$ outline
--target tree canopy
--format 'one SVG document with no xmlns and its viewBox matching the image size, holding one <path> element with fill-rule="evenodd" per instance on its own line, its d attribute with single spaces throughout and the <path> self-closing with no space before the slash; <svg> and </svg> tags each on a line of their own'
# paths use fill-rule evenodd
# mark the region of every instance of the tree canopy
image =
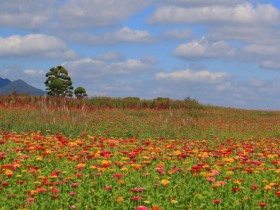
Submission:
<svg viewBox="0 0 280 210">
<path fill-rule="evenodd" d="M 87 97 L 87 95 L 86 90 L 82 87 L 77 87 L 74 91 L 75 96 L 78 98 L 82 98 Z"/>
<path fill-rule="evenodd" d="M 47 94 L 51 96 L 55 96 L 72 97 L 73 95 L 73 90 L 72 81 L 70 76 L 68 76 L 68 71 L 62 66 L 58 66 L 50 69 L 50 70 L 46 75 L 47 78 L 45 82 L 47 93 Z"/>
</svg>

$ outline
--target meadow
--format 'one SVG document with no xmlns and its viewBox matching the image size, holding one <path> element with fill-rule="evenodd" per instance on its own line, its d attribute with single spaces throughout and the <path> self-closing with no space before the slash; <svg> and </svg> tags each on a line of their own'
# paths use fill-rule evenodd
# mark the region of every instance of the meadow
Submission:
<svg viewBox="0 0 280 210">
<path fill-rule="evenodd" d="M 95 98 L 83 100 L 20 96 L 0 96 L 0 158 L 1 162 L 0 175 L 0 209 L 70 209 L 123 210 L 130 209 L 134 210 L 211 209 L 280 209 L 280 189 L 279 185 L 280 169 L 280 111 L 268 111 L 246 110 L 200 105 L 196 100 L 174 101 L 163 98 L 152 100 L 140 100 L 136 98 L 115 99 L 111 98 Z"/>
</svg>

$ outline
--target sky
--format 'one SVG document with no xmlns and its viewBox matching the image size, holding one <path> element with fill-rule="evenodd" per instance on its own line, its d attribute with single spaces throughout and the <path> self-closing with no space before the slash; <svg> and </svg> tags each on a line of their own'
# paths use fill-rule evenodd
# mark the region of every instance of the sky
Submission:
<svg viewBox="0 0 280 210">
<path fill-rule="evenodd" d="M 98 96 L 125 97 L 131 96 L 146 99 L 165 97 L 182 100 L 188 97 L 194 98 L 203 104 L 222 106 L 246 109 L 280 110 L 280 0 L 274 0 L 23 0 L 0 0 L 0 77 L 12 80 L 22 79 L 32 86 L 45 90 L 45 74 L 53 67 L 60 65 L 64 66 L 72 79 L 74 88 L 80 86 L 84 87 L 90 97 Z"/>
</svg>

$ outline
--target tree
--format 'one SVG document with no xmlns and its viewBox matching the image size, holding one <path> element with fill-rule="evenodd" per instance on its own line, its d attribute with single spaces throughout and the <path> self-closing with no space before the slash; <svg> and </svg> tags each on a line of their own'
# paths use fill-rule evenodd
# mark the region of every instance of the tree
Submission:
<svg viewBox="0 0 280 210">
<path fill-rule="evenodd" d="M 86 90 L 82 87 L 77 87 L 74 91 L 75 96 L 78 98 L 82 98 L 87 97 L 87 95 Z"/>
<path fill-rule="evenodd" d="M 46 75 L 47 78 L 45 82 L 47 93 L 47 94 L 51 96 L 55 96 L 72 97 L 73 93 L 73 89 L 71 77 L 69 76 L 68 75 L 68 71 L 62 66 L 58 66 L 50 69 L 50 70 Z"/>
</svg>

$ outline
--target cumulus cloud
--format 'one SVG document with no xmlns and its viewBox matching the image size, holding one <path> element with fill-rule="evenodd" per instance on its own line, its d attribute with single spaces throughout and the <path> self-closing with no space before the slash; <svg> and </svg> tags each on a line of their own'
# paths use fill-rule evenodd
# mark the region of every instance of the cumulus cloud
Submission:
<svg viewBox="0 0 280 210">
<path fill-rule="evenodd" d="M 0 1 L 0 26 L 11 28 L 11 27 L 18 28 L 31 29 L 35 29 L 47 23 L 50 19 L 53 14 L 54 8 L 59 0 L 37 1 L 39 0 L 23 0 L 25 1 L 17 0 L 10 0 L 8 1 Z"/>
<path fill-rule="evenodd" d="M 123 21 L 136 12 L 139 11 L 147 6 L 149 1 L 129 0 L 108 0 L 104 1 L 96 0 L 78 0 L 80 1 L 72 0 L 67 0 L 69 1 L 64 1 L 64 3 L 60 9 L 58 18 L 63 27 L 70 28 L 93 28 L 113 25 L 122 21 Z"/>
<path fill-rule="evenodd" d="M 203 38 L 199 40 L 195 40 L 185 44 L 179 45 L 174 51 L 174 55 L 181 58 L 186 59 L 196 59 L 215 58 L 233 56 L 236 52 L 234 48 L 233 48 L 227 43 L 223 41 L 219 41 L 211 43 L 207 40 L 207 39 Z"/>
<path fill-rule="evenodd" d="M 8 56 L 13 57 L 44 58 L 50 58 L 54 59 L 58 58 L 63 58 L 72 59 L 77 57 L 77 54 L 72 50 L 67 48 L 66 44 L 61 40 L 55 37 L 41 34 L 31 34 L 23 36 L 19 35 L 14 35 L 7 37 L 0 37 L 0 57 L 6 57 Z"/>
<path fill-rule="evenodd" d="M 226 79 L 228 76 L 229 75 L 223 72 L 211 72 L 207 70 L 195 71 L 188 69 L 184 70 L 182 70 L 169 73 L 165 73 L 161 72 L 162 73 L 157 73 L 156 78 L 157 80 L 161 80 L 178 81 L 189 81 L 194 82 L 209 83 L 213 83 Z"/>
<path fill-rule="evenodd" d="M 97 45 L 103 45 L 112 44 L 120 42 L 135 43 L 149 43 L 153 41 L 153 37 L 152 36 L 148 31 L 140 30 L 134 30 L 127 27 L 123 27 L 120 29 L 112 32 L 99 35 L 81 34 L 65 35 L 68 36 L 70 40 L 77 42 L 87 43 Z"/>
<path fill-rule="evenodd" d="M 249 3 L 245 3 L 243 4 L 239 4 L 233 7 L 225 6 L 218 6 L 216 5 L 212 6 L 192 7 L 188 7 L 164 6 L 157 9 L 149 20 L 150 23 L 168 24 L 187 23 L 216 23 L 247 24 L 266 24 L 273 25 L 278 23 L 280 19 L 280 15 L 279 10 L 272 5 L 268 4 L 259 4 L 255 7 Z"/>
<path fill-rule="evenodd" d="M 155 63 L 151 62 L 152 58 L 134 59 L 129 59 L 120 61 L 110 62 L 106 61 L 103 59 L 84 58 L 78 60 L 66 62 L 62 65 L 71 71 L 77 77 L 81 77 L 90 79 L 106 77 L 106 78 L 110 77 L 130 75 L 134 76 L 136 74 L 143 74 L 151 72 L 155 69 Z"/>
</svg>

